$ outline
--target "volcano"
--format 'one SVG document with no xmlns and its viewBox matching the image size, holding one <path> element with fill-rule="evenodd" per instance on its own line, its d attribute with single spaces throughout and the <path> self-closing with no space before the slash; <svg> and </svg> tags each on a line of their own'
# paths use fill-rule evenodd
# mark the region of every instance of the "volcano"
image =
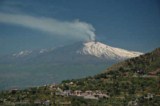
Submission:
<svg viewBox="0 0 160 106">
<path fill-rule="evenodd" d="M 122 49 L 109 46 L 100 42 L 90 41 L 92 42 L 80 42 L 70 45 L 49 49 L 32 50 L 28 50 L 20 51 L 19 53 L 15 53 L 13 54 L 0 57 L 0 71 L 4 75 L 0 74 L 0 80 L 1 82 L 0 89 L 6 89 L 16 87 L 23 88 L 32 86 L 36 86 L 51 83 L 58 83 L 63 80 L 76 78 L 80 78 L 97 74 L 103 71 L 107 67 L 112 65 L 113 64 L 126 59 L 136 57 L 143 54 L 143 53 L 132 51 L 130 51 Z"/>
</svg>

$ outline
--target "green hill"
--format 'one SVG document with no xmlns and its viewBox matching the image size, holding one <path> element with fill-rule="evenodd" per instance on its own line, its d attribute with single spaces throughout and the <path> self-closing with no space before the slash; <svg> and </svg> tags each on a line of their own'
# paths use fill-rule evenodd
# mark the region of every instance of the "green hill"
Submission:
<svg viewBox="0 0 160 106">
<path fill-rule="evenodd" d="M 159 67 L 160 69 L 160 48 L 157 48 L 157 49 L 150 53 L 148 53 L 144 55 L 142 55 L 138 57 L 127 60 L 123 62 L 121 62 L 112 66 L 108 68 L 105 72 L 119 70 L 121 71 L 122 69 L 128 71 L 134 71 L 143 70 L 144 72 L 144 74 L 148 74 L 148 72 L 156 71 Z"/>
</svg>

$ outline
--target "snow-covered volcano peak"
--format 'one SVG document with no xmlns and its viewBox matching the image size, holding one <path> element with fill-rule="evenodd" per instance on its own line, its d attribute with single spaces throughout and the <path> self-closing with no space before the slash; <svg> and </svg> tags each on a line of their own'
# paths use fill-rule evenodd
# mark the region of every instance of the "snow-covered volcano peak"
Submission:
<svg viewBox="0 0 160 106">
<path fill-rule="evenodd" d="M 109 46 L 109 45 L 104 44 L 100 42 L 91 41 L 89 42 L 81 43 L 83 42 L 76 43 L 73 45 L 66 46 L 62 47 L 59 47 L 55 49 L 44 49 L 32 51 L 28 50 L 22 51 L 18 53 L 14 54 L 13 55 L 13 56 L 18 58 L 19 57 L 25 57 L 32 56 L 30 57 L 46 55 L 51 55 L 51 53 L 53 57 L 60 57 L 57 55 L 63 55 L 67 57 L 67 56 L 69 57 L 75 55 L 80 54 L 79 56 L 83 56 L 84 55 L 93 56 L 97 57 L 101 59 L 112 60 L 122 60 L 130 58 L 139 56 L 139 55 L 143 54 L 143 53 L 131 51 L 126 50 Z"/>
<path fill-rule="evenodd" d="M 143 53 L 131 51 L 126 50 L 122 49 L 109 46 L 100 42 L 96 42 L 92 41 L 93 42 L 87 42 L 82 44 L 84 45 L 82 49 L 81 47 L 81 50 L 79 50 L 76 52 L 84 55 L 90 55 L 98 57 L 103 58 L 114 60 L 116 59 L 117 61 L 117 59 L 120 60 L 129 58 L 136 57 L 142 54 L 143 54 Z"/>
</svg>

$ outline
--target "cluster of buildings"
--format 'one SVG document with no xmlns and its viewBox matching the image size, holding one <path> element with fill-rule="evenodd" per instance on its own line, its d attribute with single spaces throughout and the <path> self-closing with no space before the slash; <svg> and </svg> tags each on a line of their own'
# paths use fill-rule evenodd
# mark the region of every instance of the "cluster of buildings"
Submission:
<svg viewBox="0 0 160 106">
<path fill-rule="evenodd" d="M 59 88 L 57 88 L 55 94 L 55 95 L 60 96 L 70 96 L 83 97 L 85 99 L 96 99 L 97 100 L 103 98 L 109 98 L 109 95 L 105 93 L 103 93 L 99 90 L 94 91 L 90 90 L 85 91 L 77 90 L 74 91 L 70 90 L 63 90 Z"/>
</svg>

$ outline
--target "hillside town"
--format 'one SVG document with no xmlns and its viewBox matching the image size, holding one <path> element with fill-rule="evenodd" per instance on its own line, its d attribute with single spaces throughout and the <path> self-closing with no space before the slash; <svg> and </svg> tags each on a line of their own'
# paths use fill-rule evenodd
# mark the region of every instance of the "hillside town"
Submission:
<svg viewBox="0 0 160 106">
<path fill-rule="evenodd" d="M 55 90 L 55 92 L 56 90 L 55 95 L 60 96 L 72 96 L 83 97 L 85 99 L 96 99 L 97 100 L 103 98 L 109 98 L 109 95 L 105 93 L 101 93 L 103 92 L 99 90 L 94 91 L 90 90 L 83 91 L 79 90 L 71 91 L 73 90 L 62 90 L 61 88 L 57 87 L 55 86 L 57 85 L 51 85 L 50 88 L 51 90 Z"/>
</svg>

